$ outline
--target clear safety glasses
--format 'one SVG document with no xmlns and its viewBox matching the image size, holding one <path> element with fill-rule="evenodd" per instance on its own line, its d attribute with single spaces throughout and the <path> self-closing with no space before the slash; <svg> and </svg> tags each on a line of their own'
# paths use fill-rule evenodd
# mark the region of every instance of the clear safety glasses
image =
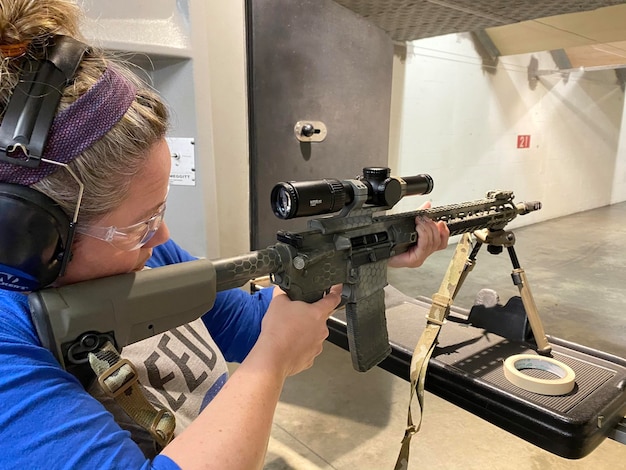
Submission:
<svg viewBox="0 0 626 470">
<path fill-rule="evenodd" d="M 166 207 L 165 201 L 158 209 L 156 213 L 148 219 L 126 227 L 107 226 L 109 227 L 76 224 L 76 232 L 104 241 L 121 250 L 130 251 L 137 249 L 147 244 L 159 229 L 164 218 Z"/>
</svg>

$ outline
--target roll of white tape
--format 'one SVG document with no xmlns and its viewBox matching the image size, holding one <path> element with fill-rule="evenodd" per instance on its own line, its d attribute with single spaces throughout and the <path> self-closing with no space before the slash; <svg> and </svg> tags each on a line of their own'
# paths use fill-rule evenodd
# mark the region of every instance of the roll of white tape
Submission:
<svg viewBox="0 0 626 470">
<path fill-rule="evenodd" d="M 528 354 L 519 354 L 507 358 L 504 362 L 504 375 L 513 384 L 525 390 L 544 395 L 561 395 L 569 393 L 573 390 L 575 383 L 575 373 L 570 367 L 563 363 L 552 358 Z M 557 376 L 557 379 L 543 379 L 532 377 L 522 372 L 520 372 L 525 369 L 536 369 L 549 372 Z"/>
</svg>

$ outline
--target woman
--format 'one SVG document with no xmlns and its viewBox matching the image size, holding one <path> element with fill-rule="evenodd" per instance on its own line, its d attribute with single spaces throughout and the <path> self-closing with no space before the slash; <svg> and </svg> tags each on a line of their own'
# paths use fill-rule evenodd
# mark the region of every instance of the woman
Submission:
<svg viewBox="0 0 626 470">
<path fill-rule="evenodd" d="M 152 389 L 149 398 L 173 408 L 195 398 L 197 402 L 193 421 L 177 428 L 175 437 L 161 449 L 153 447 L 98 389 L 98 383 L 85 388 L 57 362 L 40 341 L 31 322 L 26 294 L 12 291 L 7 283 L 0 293 L 0 424 L 3 436 L 0 468 L 148 468 L 165 469 L 190 468 L 249 469 L 262 467 L 274 411 L 285 379 L 311 366 L 327 335 L 326 320 L 341 299 L 336 288 L 315 304 L 290 301 L 279 289 L 266 289 L 252 296 L 238 289 L 218 294 L 214 308 L 184 330 L 199 343 L 190 343 L 179 331 L 125 348 L 122 355 L 134 355 L 144 383 L 161 385 Z M 191 260 L 191 256 L 170 240 L 167 226 L 163 222 L 171 158 L 166 142 L 167 112 L 158 95 L 120 64 L 94 48 L 87 51 L 68 86 L 64 88 L 43 155 L 46 160 L 66 164 L 68 168 L 43 162 L 36 168 L 0 161 L 0 182 L 34 189 L 52 199 L 71 219 L 78 203 L 78 224 L 68 263 L 50 283 L 57 286 Z M 77 6 L 68 0 L 0 0 L 0 98 L 3 122 L 12 96 L 34 59 L 40 61 L 60 35 L 79 39 Z M 413 250 L 391 260 L 394 266 L 420 266 L 429 254 L 446 246 L 449 234 L 444 223 L 418 221 L 419 243 Z M 165 357 L 178 367 L 188 393 L 174 395 L 167 387 L 173 375 L 159 368 Z M 242 362 L 227 382 L 225 360 Z M 170 346 L 178 339 L 187 349 L 176 354 Z M 189 351 L 196 351 L 196 363 L 191 361 Z M 85 186 L 80 199 L 78 181 Z"/>
</svg>

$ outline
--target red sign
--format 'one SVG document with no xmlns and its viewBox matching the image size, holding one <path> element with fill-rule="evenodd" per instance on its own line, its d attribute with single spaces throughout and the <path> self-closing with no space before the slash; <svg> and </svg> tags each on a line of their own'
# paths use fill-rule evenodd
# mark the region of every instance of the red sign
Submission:
<svg viewBox="0 0 626 470">
<path fill-rule="evenodd" d="M 529 148 L 530 146 L 530 140 L 531 136 L 529 135 L 518 135 L 517 138 L 517 148 L 520 149 L 525 148 Z"/>
</svg>

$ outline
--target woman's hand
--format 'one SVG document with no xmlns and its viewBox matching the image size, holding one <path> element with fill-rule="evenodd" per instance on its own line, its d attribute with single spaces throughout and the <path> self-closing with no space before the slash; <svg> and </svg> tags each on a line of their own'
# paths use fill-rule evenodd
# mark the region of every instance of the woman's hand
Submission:
<svg viewBox="0 0 626 470">
<path fill-rule="evenodd" d="M 299 301 L 291 301 L 283 291 L 276 287 L 274 291 L 274 297 L 263 319 L 260 336 L 255 349 L 262 348 L 268 359 L 275 362 L 282 367 L 285 376 L 294 375 L 312 366 L 314 359 L 321 353 L 324 340 L 328 337 L 327 319 L 339 304 L 341 299 L 341 286 L 335 286 L 320 300 L 311 304 Z"/>
<path fill-rule="evenodd" d="M 422 265 L 428 256 L 435 252 L 446 248 L 448 244 L 449 234 L 449 230 L 445 222 L 435 222 L 425 217 L 417 216 L 415 221 L 418 238 L 417 244 L 405 252 L 395 256 L 389 260 L 388 266 L 393 267 L 418 267 Z M 431 207 L 430 202 L 426 202 L 419 209 L 426 209 Z"/>
<path fill-rule="evenodd" d="M 286 377 L 297 373 L 311 366 L 315 357 L 321 352 L 323 342 L 328 335 L 326 320 L 339 303 L 341 288 L 337 286 L 321 300 L 311 304 L 290 300 L 278 287 L 262 322 L 260 335 L 252 350 L 227 381 L 222 389 L 185 431 L 176 437 L 162 452 L 176 462 L 182 469 L 262 469 L 274 414 Z"/>
</svg>

